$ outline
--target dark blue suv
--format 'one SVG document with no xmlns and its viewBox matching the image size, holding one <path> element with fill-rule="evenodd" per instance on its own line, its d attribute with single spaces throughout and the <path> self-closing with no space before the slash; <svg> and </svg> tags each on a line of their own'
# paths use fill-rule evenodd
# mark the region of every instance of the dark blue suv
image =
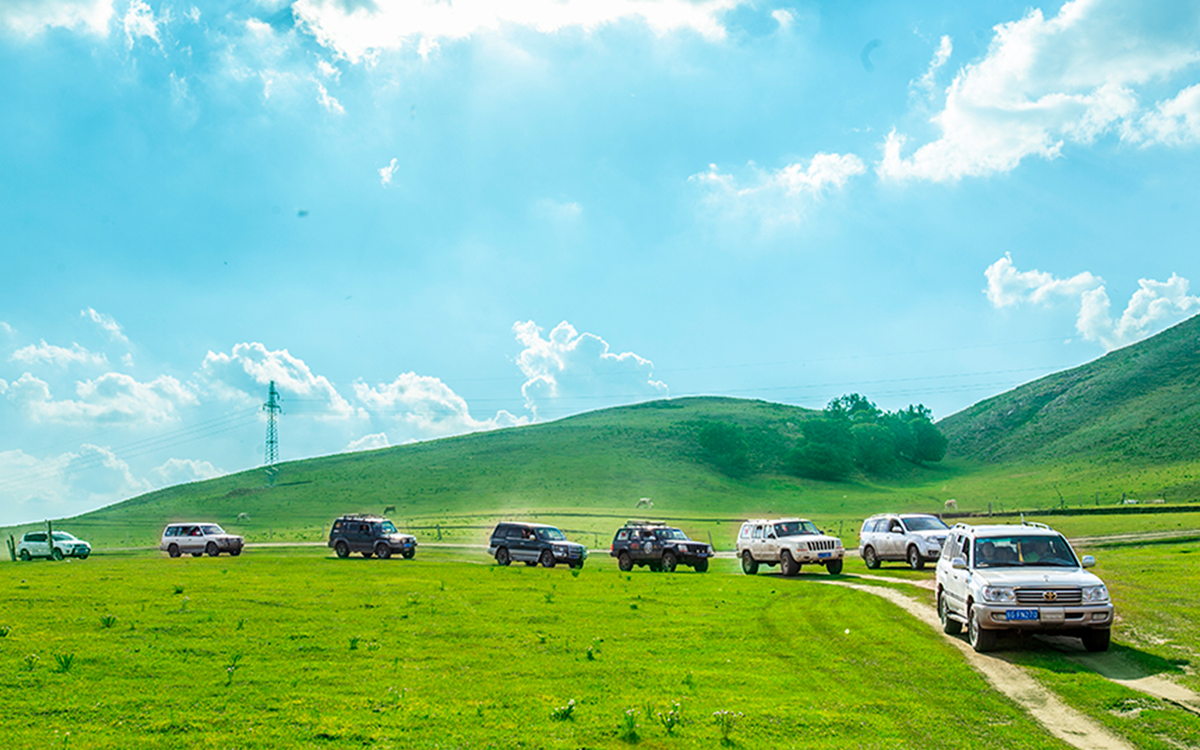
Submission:
<svg viewBox="0 0 1200 750">
<path fill-rule="evenodd" d="M 497 525 L 490 538 L 488 552 L 499 565 L 507 566 L 514 560 L 523 562 L 528 566 L 540 565 L 550 568 L 561 562 L 572 568 L 582 568 L 587 556 L 587 549 L 581 544 L 568 541 L 562 531 L 553 526 L 543 524 L 514 522 L 503 522 Z"/>
</svg>

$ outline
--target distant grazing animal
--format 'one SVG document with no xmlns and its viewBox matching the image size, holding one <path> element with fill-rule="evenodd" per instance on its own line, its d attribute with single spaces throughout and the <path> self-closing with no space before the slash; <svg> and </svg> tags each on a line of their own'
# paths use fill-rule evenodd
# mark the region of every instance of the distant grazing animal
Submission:
<svg viewBox="0 0 1200 750">
<path fill-rule="evenodd" d="M 957 503 L 956 499 L 949 499 L 945 501 L 945 510 L 957 510 Z"/>
<path fill-rule="evenodd" d="M 396 510 L 396 506 L 390 505 L 383 510 L 383 514 L 394 513 Z"/>
<path fill-rule="evenodd" d="M 237 519 L 238 521 L 242 521 L 249 520 L 249 516 L 248 513 L 243 512 L 238 514 Z"/>
<path fill-rule="evenodd" d="M 644 508 L 653 508 L 653 501 L 649 498 L 640 498 L 637 502 L 635 507 L 639 509 Z"/>
</svg>

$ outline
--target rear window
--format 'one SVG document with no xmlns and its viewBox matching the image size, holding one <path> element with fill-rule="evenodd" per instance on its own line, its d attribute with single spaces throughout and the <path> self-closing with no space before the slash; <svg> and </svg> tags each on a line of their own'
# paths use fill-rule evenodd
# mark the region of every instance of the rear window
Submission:
<svg viewBox="0 0 1200 750">
<path fill-rule="evenodd" d="M 617 540 L 627 540 L 629 537 L 629 530 L 625 529 L 621 529 L 616 536 Z"/>
</svg>

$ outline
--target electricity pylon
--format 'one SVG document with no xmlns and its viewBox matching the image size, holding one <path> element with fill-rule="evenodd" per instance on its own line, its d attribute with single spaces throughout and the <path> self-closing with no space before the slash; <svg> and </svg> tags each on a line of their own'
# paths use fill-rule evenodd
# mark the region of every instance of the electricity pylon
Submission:
<svg viewBox="0 0 1200 750">
<path fill-rule="evenodd" d="M 265 470 L 269 481 L 272 486 L 279 472 L 278 465 L 278 449 L 277 416 L 282 411 L 281 399 L 273 381 L 270 381 L 268 400 L 263 406 L 263 411 L 267 412 L 268 418 L 265 447 Z"/>
</svg>

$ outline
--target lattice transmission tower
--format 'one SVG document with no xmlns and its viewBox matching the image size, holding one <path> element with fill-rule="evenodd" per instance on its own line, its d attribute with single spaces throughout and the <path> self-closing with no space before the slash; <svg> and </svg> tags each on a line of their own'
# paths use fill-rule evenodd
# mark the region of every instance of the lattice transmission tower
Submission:
<svg viewBox="0 0 1200 750">
<path fill-rule="evenodd" d="M 276 389 L 274 381 L 270 381 L 268 396 L 268 400 L 262 407 L 268 416 L 265 447 L 265 471 L 272 486 L 279 472 L 278 464 L 278 444 L 277 415 L 282 412 L 281 397 Z"/>
</svg>

